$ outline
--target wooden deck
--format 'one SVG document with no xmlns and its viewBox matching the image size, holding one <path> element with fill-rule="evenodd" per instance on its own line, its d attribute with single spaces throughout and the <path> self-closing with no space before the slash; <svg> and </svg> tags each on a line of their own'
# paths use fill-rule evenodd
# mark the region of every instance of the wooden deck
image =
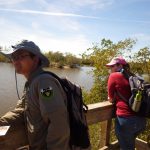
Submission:
<svg viewBox="0 0 150 150">
<path fill-rule="evenodd" d="M 102 129 L 100 132 L 100 145 L 99 150 L 119 150 L 119 146 L 117 141 L 115 141 L 112 143 L 110 143 L 110 134 L 112 122 L 112 110 L 113 108 L 111 103 L 107 102 L 100 102 L 102 103 L 97 103 L 88 105 L 89 109 L 88 113 L 87 114 L 87 120 L 89 125 L 91 125 L 96 123 L 101 122 L 101 125 Z M 25 133 L 21 126 L 19 127 L 14 127 L 10 129 L 5 137 L 0 137 L 0 150 L 15 150 L 20 146 L 22 146 L 26 144 Z M 150 149 L 145 141 L 138 139 L 136 139 L 136 150 L 150 150 Z"/>
</svg>

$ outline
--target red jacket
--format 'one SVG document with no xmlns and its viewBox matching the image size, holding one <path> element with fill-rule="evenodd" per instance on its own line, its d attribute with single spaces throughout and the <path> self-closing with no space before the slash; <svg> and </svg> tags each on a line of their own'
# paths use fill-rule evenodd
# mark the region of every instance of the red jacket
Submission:
<svg viewBox="0 0 150 150">
<path fill-rule="evenodd" d="M 111 100 L 115 99 L 117 108 L 116 112 L 117 116 L 124 116 L 122 117 L 129 116 L 133 116 L 134 114 L 134 113 L 129 107 L 127 103 L 116 94 L 116 90 L 117 91 L 123 96 L 127 99 L 129 99 L 131 95 L 131 92 L 129 82 L 124 76 L 122 73 L 118 72 L 113 72 L 115 73 L 111 73 L 108 80 L 108 97 L 110 98 L 110 102 L 112 102 Z"/>
</svg>

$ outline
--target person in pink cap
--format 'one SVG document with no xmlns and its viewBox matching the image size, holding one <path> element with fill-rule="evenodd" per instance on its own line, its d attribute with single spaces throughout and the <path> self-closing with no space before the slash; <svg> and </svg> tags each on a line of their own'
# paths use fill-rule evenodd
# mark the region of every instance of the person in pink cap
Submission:
<svg viewBox="0 0 150 150">
<path fill-rule="evenodd" d="M 117 57 L 113 58 L 108 64 L 105 65 L 110 69 L 111 72 L 109 77 L 108 80 L 107 88 L 108 92 L 108 100 L 116 105 L 116 112 L 115 127 L 115 131 L 120 147 L 121 150 L 134 150 L 135 148 L 135 139 L 139 133 L 145 129 L 146 123 L 146 119 L 142 117 L 136 116 L 136 114 L 132 111 L 128 105 L 128 102 L 124 100 L 125 97 L 128 101 L 131 95 L 131 91 L 129 83 L 129 80 L 128 80 L 131 75 L 135 75 L 130 71 L 130 66 L 122 56 L 119 57 Z"/>
</svg>

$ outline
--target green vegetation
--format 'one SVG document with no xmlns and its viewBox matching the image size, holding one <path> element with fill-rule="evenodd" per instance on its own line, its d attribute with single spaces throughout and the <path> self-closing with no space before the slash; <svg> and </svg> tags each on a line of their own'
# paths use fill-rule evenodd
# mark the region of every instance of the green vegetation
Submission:
<svg viewBox="0 0 150 150">
<path fill-rule="evenodd" d="M 9 62 L 9 59 L 5 57 L 5 56 L 0 53 L 0 62 Z M 0 47 L 0 51 L 3 50 L 7 51 L 7 48 L 5 46 L 4 49 L 1 45 Z"/>
<path fill-rule="evenodd" d="M 1 54 L 0 55 L 0 62 L 9 62 L 9 59 L 8 59 L 4 56 Z"/>
<path fill-rule="evenodd" d="M 57 51 L 58 52 L 54 52 L 50 51 L 49 52 L 45 54 L 50 61 L 51 62 L 51 66 L 56 66 L 62 68 L 60 67 L 67 66 L 74 67 L 82 65 L 87 65 L 89 66 L 93 64 L 92 60 L 91 59 L 86 56 L 88 55 L 82 54 L 82 56 L 81 56 L 82 58 L 79 58 L 74 55 L 70 53 L 66 53 L 64 54 Z"/>
<path fill-rule="evenodd" d="M 135 73 L 141 74 L 146 73 L 150 74 L 150 52 L 148 47 L 143 48 L 139 50 L 136 50 L 136 52 L 133 52 L 133 47 L 136 43 L 136 41 L 131 39 L 125 39 L 124 41 L 120 41 L 116 43 L 114 43 L 110 40 L 102 39 L 100 43 L 96 43 L 93 47 L 88 49 L 83 55 L 85 59 L 87 58 L 93 65 L 95 69 L 94 70 L 94 84 L 90 92 L 84 92 L 84 98 L 85 102 L 89 104 L 99 102 L 106 101 L 107 99 L 107 82 L 108 74 L 109 76 L 108 70 L 105 65 L 110 61 L 113 57 L 121 55 L 128 60 L 129 63 L 131 67 L 132 72 Z M 92 147 L 93 150 L 97 150 L 98 149 L 100 132 L 96 132 L 102 129 L 97 129 L 100 128 L 100 125 L 93 125 L 91 126 L 90 127 L 90 132 Z M 142 134 L 141 133 L 140 138 L 146 140 L 148 134 L 148 130 L 147 130 Z M 115 140 L 114 130 L 112 130 L 112 134 L 111 140 Z M 147 128 L 148 129 L 149 125 L 149 123 Z M 132 55 L 132 56 L 129 55 L 133 54 Z"/>
<path fill-rule="evenodd" d="M 65 54 L 58 52 L 53 52 L 49 51 L 49 52 L 45 54 L 47 56 L 51 63 L 51 66 L 62 68 L 63 66 L 76 67 L 77 65 L 81 65 L 82 60 L 79 58 L 78 58 L 70 53 L 65 53 Z"/>
<path fill-rule="evenodd" d="M 81 65 L 90 65 L 93 64 L 89 61 L 91 60 L 87 58 L 86 59 L 83 55 L 82 58 L 79 58 L 74 55 L 70 53 L 67 53 L 63 54 L 63 53 L 56 51 L 58 52 L 54 52 L 50 51 L 44 54 L 50 61 L 50 66 L 53 67 L 63 68 L 64 66 L 67 67 L 72 68 L 77 67 Z M 0 62 L 8 62 L 9 60 L 1 54 L 0 55 Z"/>
</svg>

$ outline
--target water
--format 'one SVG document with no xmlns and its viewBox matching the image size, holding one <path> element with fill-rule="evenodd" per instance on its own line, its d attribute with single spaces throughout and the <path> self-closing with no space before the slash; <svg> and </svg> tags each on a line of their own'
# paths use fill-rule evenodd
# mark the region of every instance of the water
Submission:
<svg viewBox="0 0 150 150">
<path fill-rule="evenodd" d="M 0 79 L 0 105 L 1 103 L 0 112 L 0 116 L 4 114 L 8 111 L 13 109 L 16 105 L 16 103 L 18 99 L 16 91 L 15 80 L 15 72 L 13 67 L 11 64 L 1 63 L 0 64 L 0 72 L 1 70 Z M 73 82 L 80 85 L 81 86 L 86 90 L 90 90 L 93 84 L 93 79 L 92 75 L 93 75 L 91 71 L 92 71 L 92 67 L 82 67 L 79 69 L 61 69 L 51 68 L 46 70 L 50 70 L 55 73 L 61 77 L 65 77 L 66 76 Z M 21 96 L 23 90 L 24 84 L 26 80 L 22 75 L 17 75 L 18 87 L 20 97 Z"/>
</svg>

